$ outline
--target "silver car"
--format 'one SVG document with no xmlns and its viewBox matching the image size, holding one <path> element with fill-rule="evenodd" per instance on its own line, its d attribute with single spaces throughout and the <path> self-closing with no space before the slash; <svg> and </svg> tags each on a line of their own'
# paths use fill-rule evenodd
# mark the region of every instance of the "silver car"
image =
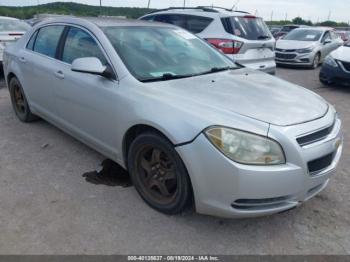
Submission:
<svg viewBox="0 0 350 262">
<path fill-rule="evenodd" d="M 312 68 L 317 68 L 323 61 L 326 56 L 334 50 L 343 45 L 343 42 L 333 29 L 322 27 L 315 27 L 313 28 L 303 28 L 295 29 L 282 38 L 277 41 L 276 46 L 276 60 L 277 64 L 293 65 L 306 66 Z"/>
<path fill-rule="evenodd" d="M 326 187 L 340 159 L 342 148 L 341 122 L 333 106 L 312 92 L 262 72 L 241 67 L 201 39 L 186 31 L 170 25 L 138 21 L 98 19 L 57 18 L 37 25 L 16 44 L 6 49 L 4 64 L 6 82 L 10 92 L 14 110 L 20 121 L 29 122 L 40 117 L 55 125 L 121 165 L 129 171 L 135 188 L 148 205 L 167 214 L 177 214 L 192 204 L 199 213 L 225 217 L 244 217 L 261 216 L 288 210 L 313 197 Z"/>
</svg>

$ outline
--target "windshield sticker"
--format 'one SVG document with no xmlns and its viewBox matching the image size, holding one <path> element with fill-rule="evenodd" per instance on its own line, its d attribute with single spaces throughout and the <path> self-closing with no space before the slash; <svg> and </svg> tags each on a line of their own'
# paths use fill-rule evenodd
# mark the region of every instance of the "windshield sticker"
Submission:
<svg viewBox="0 0 350 262">
<path fill-rule="evenodd" d="M 315 37 L 315 35 L 306 35 L 306 39 L 314 39 Z"/>
<path fill-rule="evenodd" d="M 182 37 L 187 40 L 196 39 L 196 36 L 195 36 L 188 32 L 184 30 L 178 29 L 173 31 Z"/>
<path fill-rule="evenodd" d="M 175 75 L 176 75 L 175 73 L 166 71 L 162 71 L 164 72 L 152 72 L 149 74 L 153 77 L 161 77 L 166 74 Z"/>
</svg>

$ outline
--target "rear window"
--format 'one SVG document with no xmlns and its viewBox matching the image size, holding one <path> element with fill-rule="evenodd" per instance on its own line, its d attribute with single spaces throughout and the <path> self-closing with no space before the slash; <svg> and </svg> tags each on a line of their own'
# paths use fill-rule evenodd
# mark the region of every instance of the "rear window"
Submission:
<svg viewBox="0 0 350 262">
<path fill-rule="evenodd" d="M 236 36 L 249 40 L 262 40 L 271 39 L 271 35 L 269 30 L 263 19 L 250 16 L 245 17 L 230 17 L 222 18 L 222 22 L 224 27 L 227 32 Z"/>
<path fill-rule="evenodd" d="M 149 19 L 148 17 L 143 18 L 143 20 L 154 21 L 162 22 L 172 24 L 183 28 L 193 33 L 199 33 L 209 26 L 209 25 L 213 20 L 214 19 L 205 17 L 189 15 L 165 14 L 162 14 L 160 15 L 156 15 L 153 19 Z"/>
</svg>

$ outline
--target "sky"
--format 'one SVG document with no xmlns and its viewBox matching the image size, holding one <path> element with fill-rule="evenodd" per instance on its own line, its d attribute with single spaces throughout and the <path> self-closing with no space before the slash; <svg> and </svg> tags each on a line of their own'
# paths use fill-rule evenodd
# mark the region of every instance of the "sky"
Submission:
<svg viewBox="0 0 350 262">
<path fill-rule="evenodd" d="M 271 20 L 271 15 L 274 20 L 283 20 L 286 18 L 291 19 L 298 16 L 311 20 L 314 22 L 327 20 L 329 16 L 330 19 L 340 22 L 350 22 L 350 0 L 186 0 L 186 6 L 211 5 L 220 6 L 230 8 L 236 3 L 239 10 L 247 11 L 262 17 L 266 20 Z M 99 0 L 0 0 L 0 5 L 9 5 L 13 6 L 34 5 L 58 1 L 65 2 L 76 2 L 93 5 L 99 5 Z M 102 4 L 105 6 L 130 7 L 147 7 L 148 0 L 102 0 Z M 150 8 L 165 8 L 171 6 L 183 6 L 184 0 L 150 0 L 151 2 Z"/>
</svg>

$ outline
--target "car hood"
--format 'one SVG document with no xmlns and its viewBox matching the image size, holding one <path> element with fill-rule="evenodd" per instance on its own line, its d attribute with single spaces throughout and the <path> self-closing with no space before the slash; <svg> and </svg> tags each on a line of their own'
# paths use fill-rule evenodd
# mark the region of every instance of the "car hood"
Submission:
<svg viewBox="0 0 350 262">
<path fill-rule="evenodd" d="M 180 107 L 185 104 L 190 104 L 192 110 L 197 110 L 196 115 L 201 111 L 204 113 L 210 109 L 211 115 L 216 114 L 231 112 L 268 123 L 273 125 L 286 126 L 307 122 L 321 117 L 325 115 L 328 109 L 328 105 L 323 98 L 308 90 L 273 76 L 257 71 L 244 68 L 235 70 L 189 78 L 152 83 L 157 90 L 157 95 L 161 100 L 163 95 L 166 100 L 170 98 Z"/>
<path fill-rule="evenodd" d="M 303 49 L 312 47 L 316 45 L 317 43 L 318 42 L 303 41 L 285 40 L 278 40 L 276 44 L 276 48 L 281 49 Z"/>
<path fill-rule="evenodd" d="M 335 59 L 347 62 L 350 62 L 350 47 L 347 47 L 343 46 L 339 48 L 331 53 L 331 56 Z"/>
</svg>

